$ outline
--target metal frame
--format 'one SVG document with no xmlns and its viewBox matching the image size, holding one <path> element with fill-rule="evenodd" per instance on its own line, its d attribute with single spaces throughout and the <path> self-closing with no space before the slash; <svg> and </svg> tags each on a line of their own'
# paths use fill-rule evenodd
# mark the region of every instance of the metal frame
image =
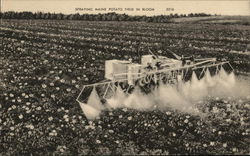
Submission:
<svg viewBox="0 0 250 156">
<path fill-rule="evenodd" d="M 204 61 L 196 63 L 191 65 L 187 65 L 182 67 L 170 68 L 166 69 L 149 71 L 150 72 L 145 73 L 141 73 L 140 76 L 136 78 L 132 78 L 132 80 L 143 80 L 148 79 L 149 83 L 154 79 L 156 75 L 157 80 L 160 80 L 164 74 L 162 73 L 169 73 L 174 74 L 170 72 L 177 72 L 177 75 L 179 72 L 183 73 L 183 78 L 185 78 L 189 69 L 196 70 L 202 68 L 202 72 L 200 74 L 198 78 L 200 79 L 203 73 L 207 69 L 211 67 L 216 67 L 216 74 L 218 74 L 219 70 L 219 66 L 221 66 L 225 64 L 228 64 L 233 71 L 233 68 L 229 62 L 229 61 L 217 63 L 214 63 L 217 61 L 213 58 L 208 58 L 210 59 L 199 59 Z M 79 99 L 83 91 L 86 87 L 95 87 L 101 85 L 107 85 L 107 86 L 104 93 L 103 98 L 105 98 L 107 94 L 109 87 L 115 94 L 115 87 L 117 87 L 118 86 L 114 85 L 117 81 L 119 83 L 122 82 L 126 82 L 129 80 L 127 79 L 119 79 L 121 80 L 111 81 L 101 82 L 93 84 L 85 85 L 82 88 L 79 94 L 76 99 L 77 102 L 81 103 L 81 101 Z M 128 85 L 130 86 L 126 89 L 125 93 L 128 93 L 129 88 L 131 88 L 131 85 Z M 118 76 L 124 75 L 126 74 L 127 76 L 127 73 L 122 73 L 120 74 L 115 74 Z M 170 78 L 173 78 L 173 75 L 171 75 Z M 133 74 L 137 74 L 138 76 L 138 73 L 131 73 Z M 183 71 L 185 70 L 186 72 L 184 73 Z"/>
</svg>

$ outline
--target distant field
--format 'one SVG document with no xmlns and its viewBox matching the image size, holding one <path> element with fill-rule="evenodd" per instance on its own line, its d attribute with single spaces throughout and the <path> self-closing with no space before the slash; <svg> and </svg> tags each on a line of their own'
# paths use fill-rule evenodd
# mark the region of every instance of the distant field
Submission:
<svg viewBox="0 0 250 156">
<path fill-rule="evenodd" d="M 250 16 L 209 16 L 207 17 L 191 17 L 179 18 L 175 18 L 170 21 L 174 22 L 179 23 L 185 22 L 198 23 L 212 23 L 229 24 L 240 24 L 249 25 L 250 23 Z"/>
</svg>

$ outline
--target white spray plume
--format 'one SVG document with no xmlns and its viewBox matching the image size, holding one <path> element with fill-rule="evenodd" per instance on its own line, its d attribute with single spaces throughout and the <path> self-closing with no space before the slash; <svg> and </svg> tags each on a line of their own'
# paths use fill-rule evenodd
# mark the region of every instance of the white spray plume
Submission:
<svg viewBox="0 0 250 156">
<path fill-rule="evenodd" d="M 114 109 L 123 107 L 123 105 L 122 105 L 124 101 L 127 97 L 123 90 L 122 90 L 120 86 L 118 86 L 113 97 L 108 99 L 107 100 L 107 107 L 112 108 Z"/>
<path fill-rule="evenodd" d="M 150 110 L 150 107 L 151 109 L 153 103 L 152 102 L 150 97 L 153 96 L 149 94 L 147 95 L 143 94 L 140 90 L 139 88 L 135 88 L 132 94 L 129 95 L 128 98 L 125 99 L 124 104 L 125 107 L 135 109 L 142 111 Z"/>
<path fill-rule="evenodd" d="M 196 115 L 200 113 L 197 109 L 197 103 L 203 104 L 202 100 L 206 98 L 208 95 L 214 97 L 221 97 L 221 98 L 230 96 L 236 98 L 246 96 L 250 93 L 250 89 L 249 82 L 242 80 L 236 81 L 234 73 L 227 74 L 222 67 L 220 71 L 216 76 L 211 76 L 209 70 L 205 70 L 205 76 L 199 80 L 194 71 L 192 74 L 191 81 L 184 82 L 180 81 L 176 85 L 165 84 L 161 84 L 149 94 L 146 94 L 140 91 L 140 89 L 136 87 L 133 92 L 129 95 L 125 94 L 120 87 L 117 88 L 115 93 L 113 97 L 107 100 L 106 107 L 114 109 L 124 107 L 134 109 L 141 111 L 146 111 L 151 110 L 156 108 L 160 110 L 164 111 L 170 108 L 179 111 Z M 82 108 L 87 118 L 91 119 L 96 118 L 95 115 L 99 116 L 101 111 L 103 107 L 97 94 L 95 90 L 93 90 L 89 99 L 88 103 L 89 107 L 85 105 L 81 105 Z"/>
<path fill-rule="evenodd" d="M 91 93 L 87 102 L 88 105 L 93 107 L 94 108 L 98 110 L 103 110 L 104 108 L 104 106 L 103 106 L 99 97 L 95 88 L 96 87 L 94 87 Z"/>
<path fill-rule="evenodd" d="M 87 118 L 87 119 L 92 120 L 96 119 L 100 114 L 101 112 L 101 110 L 96 109 L 93 107 L 87 104 L 81 103 L 80 102 L 80 106 L 82 110 Z"/>
</svg>

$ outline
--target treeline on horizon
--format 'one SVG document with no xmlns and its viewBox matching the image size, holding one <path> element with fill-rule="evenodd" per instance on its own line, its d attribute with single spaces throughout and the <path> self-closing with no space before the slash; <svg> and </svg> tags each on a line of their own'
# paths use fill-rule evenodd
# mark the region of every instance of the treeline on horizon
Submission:
<svg viewBox="0 0 250 156">
<path fill-rule="evenodd" d="M 73 20 L 94 21 L 141 21 L 159 23 L 164 23 L 168 22 L 171 18 L 192 17 L 200 17 L 211 16 L 211 14 L 201 13 L 180 14 L 161 15 L 151 16 L 146 16 L 138 15 L 134 16 L 126 14 L 118 14 L 114 12 L 99 14 L 78 14 L 80 13 L 72 14 L 53 13 L 35 12 L 37 13 L 27 12 L 19 12 L 10 11 L 6 12 L 0 12 L 0 18 L 3 19 L 44 19 L 49 20 Z"/>
</svg>

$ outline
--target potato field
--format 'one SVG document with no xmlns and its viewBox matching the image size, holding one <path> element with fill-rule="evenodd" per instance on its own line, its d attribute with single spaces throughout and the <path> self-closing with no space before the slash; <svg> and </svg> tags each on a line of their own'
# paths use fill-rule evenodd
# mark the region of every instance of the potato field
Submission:
<svg viewBox="0 0 250 156">
<path fill-rule="evenodd" d="M 140 60 L 141 55 L 150 53 L 148 49 L 160 55 L 168 56 L 167 49 L 179 55 L 189 56 L 193 55 L 198 58 L 213 57 L 229 60 L 232 65 L 237 76 L 247 79 L 250 71 L 250 27 L 246 25 L 234 24 L 188 23 L 164 23 L 89 21 L 45 20 L 11 20 L 3 19 L 0 25 L 0 155 L 42 155 L 46 154 L 53 155 L 84 155 L 89 154 L 93 155 L 122 154 L 207 154 L 250 154 L 250 92 L 248 96 L 236 97 L 209 97 L 199 102 L 203 104 L 200 110 L 207 115 L 201 116 L 170 109 L 163 110 L 141 111 L 124 108 L 104 112 L 98 120 L 87 120 L 76 100 L 82 86 L 104 80 L 104 66 L 105 60 L 114 59 L 121 59 L 125 60 L 132 58 L 134 62 Z"/>
</svg>

